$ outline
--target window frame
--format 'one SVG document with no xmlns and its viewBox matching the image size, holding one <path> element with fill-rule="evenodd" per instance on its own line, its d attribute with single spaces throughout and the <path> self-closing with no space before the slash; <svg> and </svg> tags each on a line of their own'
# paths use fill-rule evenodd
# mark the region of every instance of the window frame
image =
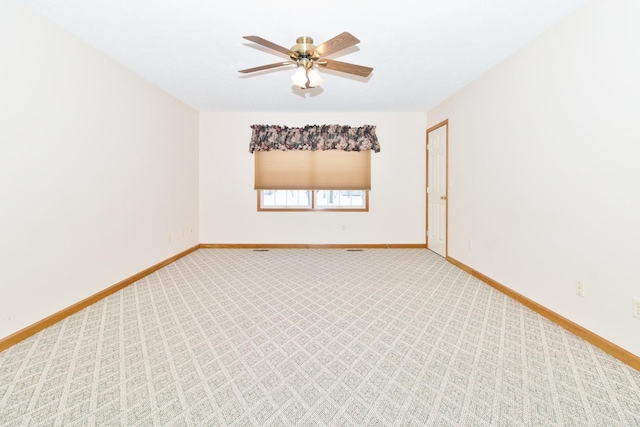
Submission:
<svg viewBox="0 0 640 427">
<path fill-rule="evenodd" d="M 265 190 L 259 189 L 256 190 L 257 198 L 257 211 L 260 212 L 369 212 L 369 190 L 301 190 L 297 189 L 285 190 L 286 191 L 310 191 L 311 196 L 310 207 L 262 207 L 262 191 L 276 191 L 274 190 Z M 344 207 L 320 207 L 316 206 L 316 191 L 364 191 L 364 207 L 355 207 L 350 206 Z"/>
</svg>

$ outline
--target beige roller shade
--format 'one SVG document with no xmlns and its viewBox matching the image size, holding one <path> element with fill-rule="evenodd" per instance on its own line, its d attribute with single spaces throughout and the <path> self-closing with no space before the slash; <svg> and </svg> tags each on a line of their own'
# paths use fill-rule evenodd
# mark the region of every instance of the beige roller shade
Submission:
<svg viewBox="0 0 640 427">
<path fill-rule="evenodd" d="M 280 189 L 339 190 L 343 189 L 364 190 L 370 190 L 371 150 L 352 152 L 340 150 L 310 151 L 291 150 L 289 151 L 261 151 L 255 152 L 255 189 Z"/>
</svg>

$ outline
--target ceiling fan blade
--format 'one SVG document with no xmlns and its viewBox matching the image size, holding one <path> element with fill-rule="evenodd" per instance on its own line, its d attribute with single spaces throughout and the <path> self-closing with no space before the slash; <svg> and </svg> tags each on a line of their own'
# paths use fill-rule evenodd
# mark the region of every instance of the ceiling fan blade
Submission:
<svg viewBox="0 0 640 427">
<path fill-rule="evenodd" d="M 290 55 L 290 50 L 284 47 L 264 39 L 258 36 L 244 36 L 243 38 L 253 42 L 271 49 L 286 55 Z"/>
<path fill-rule="evenodd" d="M 357 75 L 362 77 L 366 77 L 370 75 L 374 68 L 343 62 L 332 60 L 324 59 L 315 63 L 322 67 L 333 70 L 347 73 Z"/>
<path fill-rule="evenodd" d="M 287 65 L 290 65 L 294 63 L 293 61 L 288 61 L 286 62 L 281 62 L 269 64 L 252 68 L 241 70 L 238 71 L 241 73 L 250 73 L 269 69 Z"/>
<path fill-rule="evenodd" d="M 315 48 L 315 52 L 320 53 L 320 58 L 355 45 L 361 41 L 346 31 L 337 36 L 319 45 Z"/>
</svg>

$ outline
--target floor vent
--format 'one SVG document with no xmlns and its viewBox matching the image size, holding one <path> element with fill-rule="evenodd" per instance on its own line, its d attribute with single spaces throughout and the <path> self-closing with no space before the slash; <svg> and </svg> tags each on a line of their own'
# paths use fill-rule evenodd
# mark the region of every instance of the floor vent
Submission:
<svg viewBox="0 0 640 427">
<path fill-rule="evenodd" d="M 258 252 L 267 252 L 270 250 L 268 249 L 253 249 L 253 251 Z"/>
<path fill-rule="evenodd" d="M 362 249 L 347 249 L 347 251 L 358 252 L 360 252 L 364 250 Z"/>
</svg>

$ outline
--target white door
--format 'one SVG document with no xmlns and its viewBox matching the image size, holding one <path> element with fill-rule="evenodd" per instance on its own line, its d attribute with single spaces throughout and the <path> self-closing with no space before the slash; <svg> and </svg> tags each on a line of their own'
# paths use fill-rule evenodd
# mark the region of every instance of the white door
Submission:
<svg viewBox="0 0 640 427">
<path fill-rule="evenodd" d="M 446 257 L 447 253 L 447 130 L 448 126 L 446 121 L 427 131 L 427 202 L 428 206 L 427 215 L 427 247 L 441 256 Z"/>
</svg>

